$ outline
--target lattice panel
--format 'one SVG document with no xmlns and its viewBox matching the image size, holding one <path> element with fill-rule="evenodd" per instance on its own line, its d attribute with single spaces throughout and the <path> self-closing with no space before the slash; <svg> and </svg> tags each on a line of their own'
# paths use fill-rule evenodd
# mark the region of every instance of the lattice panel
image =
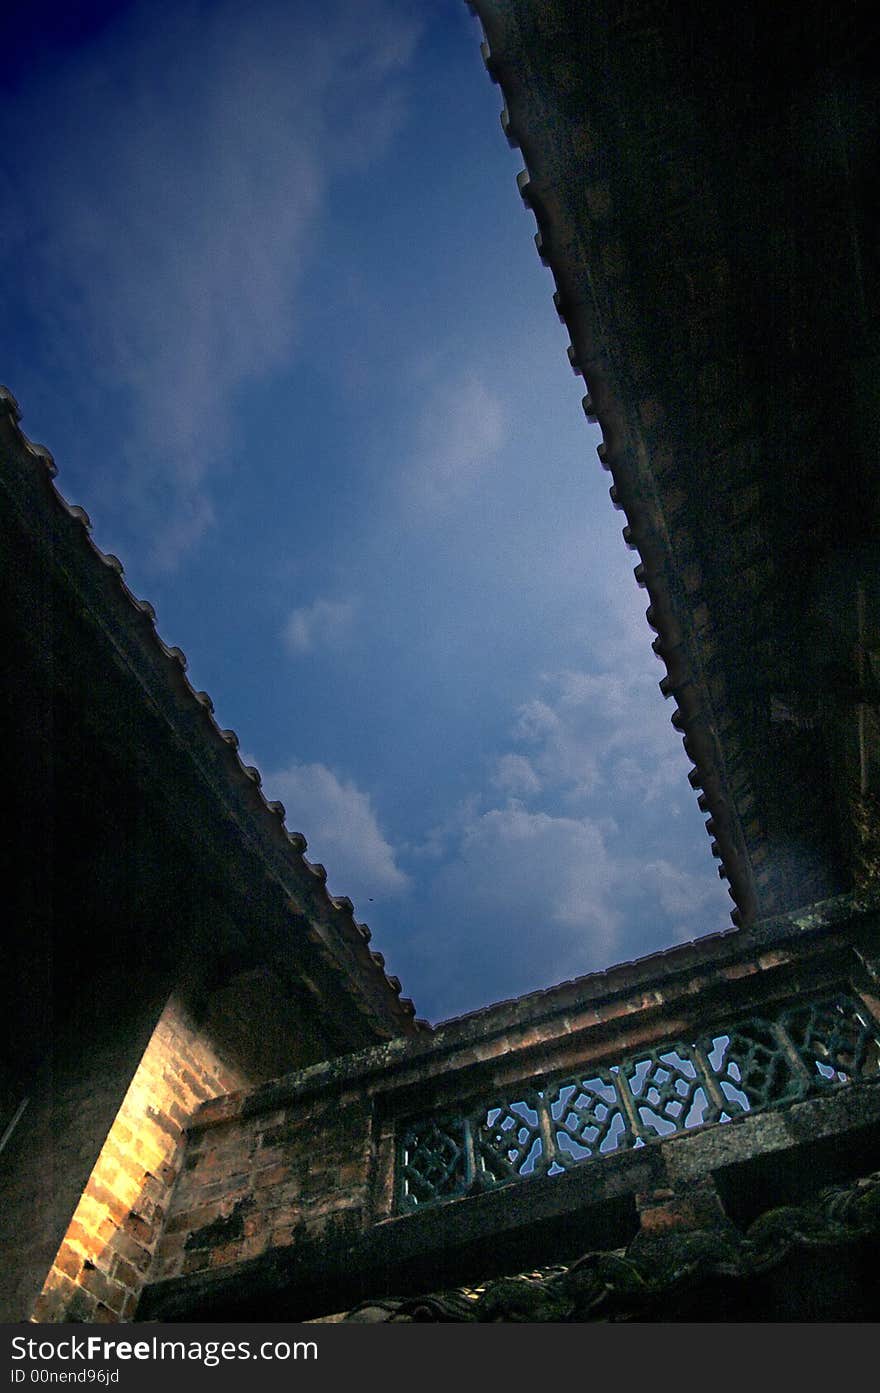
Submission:
<svg viewBox="0 0 880 1393">
<path fill-rule="evenodd" d="M 436 1120 L 428 1119 L 409 1128 L 402 1137 L 399 1149 L 398 1178 L 398 1197 L 401 1207 L 410 1208 L 466 1192 L 470 1178 L 466 1123 L 461 1119 Z"/>
<path fill-rule="evenodd" d="M 709 1042 L 706 1052 L 732 1115 L 790 1101 L 802 1095 L 805 1090 L 805 1081 L 793 1071 L 791 1059 L 787 1053 L 781 1036 L 770 1021 L 752 1018 Z"/>
<path fill-rule="evenodd" d="M 554 1158 L 557 1168 L 562 1169 L 598 1154 L 607 1154 L 620 1147 L 632 1145 L 634 1139 L 620 1104 L 615 1082 L 615 1074 L 611 1070 L 594 1075 L 566 1079 L 546 1093 L 552 1125 L 556 1154 Z"/>
<path fill-rule="evenodd" d="M 807 1068 L 814 1083 L 827 1086 L 863 1077 L 871 1064 L 877 1072 L 877 1046 L 868 1024 L 858 1015 L 851 1002 L 843 998 L 835 1001 L 809 1004 L 783 1011 L 780 1022 Z"/>
<path fill-rule="evenodd" d="M 530 1100 L 525 1099 L 490 1107 L 475 1137 L 478 1167 L 478 1172 L 491 1184 L 541 1171 L 544 1149 L 539 1120 L 540 1095 L 533 1095 Z"/>
<path fill-rule="evenodd" d="M 744 1113 L 787 1104 L 811 1094 L 878 1074 L 877 1028 L 852 999 L 841 996 L 781 1008 L 770 1016 L 738 1019 L 695 1041 L 671 1041 L 608 1064 L 549 1082 L 523 1081 L 512 1094 L 477 1103 L 461 1115 L 422 1119 L 403 1130 L 398 1143 L 397 1206 L 403 1211 L 540 1175 L 555 1175 L 585 1161 L 711 1123 L 725 1122 Z"/>
<path fill-rule="evenodd" d="M 627 1084 L 635 1103 L 641 1130 L 652 1136 L 664 1136 L 687 1127 L 700 1125 L 708 1108 L 706 1089 L 696 1063 L 685 1046 L 679 1045 L 674 1048 L 653 1052 L 629 1062 L 626 1067 Z"/>
</svg>

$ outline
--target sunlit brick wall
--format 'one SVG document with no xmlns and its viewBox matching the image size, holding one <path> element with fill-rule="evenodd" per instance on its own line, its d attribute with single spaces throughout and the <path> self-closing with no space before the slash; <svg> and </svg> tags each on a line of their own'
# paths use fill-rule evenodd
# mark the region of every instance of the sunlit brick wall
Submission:
<svg viewBox="0 0 880 1393">
<path fill-rule="evenodd" d="M 243 1086 L 248 1081 L 242 1073 L 222 1061 L 179 997 L 172 997 L 157 1025 L 99 1155 L 34 1308 L 32 1320 L 43 1322 L 126 1320 L 132 1315 L 153 1257 L 183 1153 L 183 1129 L 198 1104 Z"/>
</svg>

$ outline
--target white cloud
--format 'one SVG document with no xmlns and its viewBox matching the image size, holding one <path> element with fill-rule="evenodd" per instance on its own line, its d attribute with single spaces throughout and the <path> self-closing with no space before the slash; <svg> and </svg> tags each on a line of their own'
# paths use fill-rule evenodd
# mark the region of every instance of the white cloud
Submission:
<svg viewBox="0 0 880 1393">
<path fill-rule="evenodd" d="M 169 567 L 212 522 L 208 473 L 228 447 L 237 390 L 289 361 L 297 336 L 297 296 L 304 269 L 308 266 L 328 185 L 339 171 L 377 156 L 401 117 L 394 77 L 411 58 L 416 33 L 379 0 L 331 6 L 317 18 L 307 8 L 268 1 L 245 7 L 220 0 L 208 7 L 184 3 L 164 12 L 159 24 L 152 5 L 137 5 L 76 56 L 68 69 L 48 68 L 42 82 L 9 105 L 5 148 L 16 152 L 17 203 L 27 208 L 28 236 L 41 273 L 33 278 L 36 311 L 50 324 L 56 355 L 66 357 L 77 378 L 85 361 L 92 379 L 113 391 L 127 393 L 131 423 L 126 444 L 128 506 L 139 510 L 155 538 L 155 561 Z M 54 114 L 51 123 L 33 116 L 48 104 Z"/>
<path fill-rule="evenodd" d="M 694 938 L 700 931 L 709 932 L 718 926 L 717 906 L 724 901 L 711 876 L 697 876 L 690 871 L 662 858 L 644 865 L 641 870 L 642 881 L 645 893 L 649 898 L 655 898 L 672 925 L 672 932 L 677 939 Z"/>
<path fill-rule="evenodd" d="M 506 432 L 501 403 L 477 377 L 471 376 L 436 388 L 426 399 L 416 425 L 414 452 L 409 462 L 408 487 L 412 498 L 421 506 L 433 509 L 443 509 L 465 498 L 492 464 L 505 440 Z"/>
<path fill-rule="evenodd" d="M 381 831 L 370 797 L 353 782 L 342 779 L 323 763 L 294 763 L 286 768 L 266 775 L 262 783 L 268 797 L 280 799 L 285 806 L 287 827 L 303 832 L 309 842 L 308 857 L 326 865 L 329 884 L 335 893 L 348 895 L 355 901 L 378 895 L 396 895 L 408 888 L 408 878 L 397 864 L 394 850 Z"/>
<path fill-rule="evenodd" d="M 470 824 L 480 813 L 482 802 L 479 793 L 473 792 L 458 803 L 440 822 L 435 824 L 420 840 L 403 848 L 408 856 L 415 859 L 439 862 L 445 860 L 458 846 L 462 833 L 462 829 Z"/>
<path fill-rule="evenodd" d="M 484 1005 L 487 984 L 494 1000 L 552 985 L 719 929 L 725 922 L 726 901 L 707 859 L 705 873 L 661 856 L 645 861 L 638 856 L 642 840 L 630 821 L 620 826 L 609 816 L 572 816 L 544 810 L 530 810 L 513 798 L 505 805 L 468 813 L 430 883 L 424 911 L 405 950 L 415 953 L 445 1015 Z"/>
<path fill-rule="evenodd" d="M 331 648 L 336 646 L 346 638 L 350 632 L 356 608 L 353 601 L 335 601 L 319 598 L 310 605 L 295 609 L 289 617 L 283 631 L 283 641 L 288 651 L 295 655 L 301 655 L 320 647 Z"/>
<path fill-rule="evenodd" d="M 459 806 L 458 818 L 439 827 L 430 845 L 437 867 L 413 945 L 428 963 L 438 998 L 458 1012 L 477 1006 L 488 982 L 494 997 L 515 995 L 717 930 L 727 922 L 728 899 L 715 873 L 686 776 L 687 762 L 652 673 L 647 625 L 630 622 L 622 605 L 619 622 L 593 645 L 594 670 L 569 668 L 544 676 L 534 697 L 520 706 L 511 729 L 511 746 L 498 753 L 484 790 Z M 693 839 L 682 845 L 682 828 Z M 473 991 L 471 972 L 481 985 Z"/>
<path fill-rule="evenodd" d="M 687 764 L 669 720 L 670 711 L 643 667 L 631 668 L 628 673 L 565 671 L 543 677 L 543 695 L 521 705 L 512 734 L 518 744 L 529 748 L 529 761 L 543 787 L 551 787 L 574 803 L 595 797 L 600 791 L 626 793 L 649 803 L 685 786 Z"/>
<path fill-rule="evenodd" d="M 418 953 L 438 999 L 460 1012 L 484 1004 L 487 984 L 494 999 L 517 995 L 607 965 L 616 958 L 622 917 L 614 901 L 615 869 L 606 844 L 606 831 L 597 821 L 529 811 L 514 799 L 504 806 L 473 813 L 458 829 L 457 843 L 430 883 L 424 910 L 409 947 Z"/>
<path fill-rule="evenodd" d="M 509 753 L 499 758 L 492 780 L 493 785 L 511 796 L 528 796 L 540 792 L 542 784 L 529 759 L 521 754 Z"/>
<path fill-rule="evenodd" d="M 601 829 L 591 818 L 580 819 L 527 810 L 513 799 L 503 808 L 489 809 L 465 828 L 458 859 L 468 873 L 479 870 L 483 883 L 480 896 L 506 901 L 519 912 L 526 906 L 546 923 L 586 932 L 602 952 L 611 948 L 618 917 L 608 897 L 614 878 Z"/>
</svg>

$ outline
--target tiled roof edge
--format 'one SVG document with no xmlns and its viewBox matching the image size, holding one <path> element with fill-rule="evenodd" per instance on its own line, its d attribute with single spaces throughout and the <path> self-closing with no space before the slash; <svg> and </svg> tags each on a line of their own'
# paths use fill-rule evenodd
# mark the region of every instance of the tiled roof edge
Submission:
<svg viewBox="0 0 880 1393">
<path fill-rule="evenodd" d="M 0 411 L 10 422 L 22 448 L 44 470 L 55 505 L 81 526 L 83 537 L 96 561 L 116 576 L 120 594 L 127 600 L 133 620 L 147 621 L 156 650 L 173 668 L 176 680 L 188 697 L 200 710 L 215 739 L 223 744 L 231 776 L 246 780 L 256 794 L 261 816 L 286 838 L 287 857 L 298 878 L 305 879 L 305 889 L 318 900 L 333 924 L 353 943 L 355 933 L 363 948 L 358 954 L 361 967 L 376 978 L 384 992 L 389 1018 L 397 1020 L 407 1034 L 430 1028 L 426 1022 L 415 1020 L 415 1006 L 409 998 L 401 997 L 400 979 L 385 973 L 383 955 L 367 948 L 371 935 L 369 928 L 355 919 L 352 901 L 346 896 L 331 896 L 326 888 L 327 872 L 323 865 L 306 859 L 307 840 L 301 833 L 288 831 L 285 824 L 285 809 L 281 802 L 267 800 L 261 789 L 261 775 L 254 766 L 245 765 L 238 755 L 239 740 L 235 731 L 222 729 L 214 718 L 214 704 L 206 692 L 196 690 L 186 676 L 187 658 L 179 647 L 166 644 L 155 628 L 156 613 L 150 602 L 137 598 L 125 583 L 123 565 L 116 556 L 102 551 L 91 536 L 91 522 L 84 508 L 68 502 L 54 484 L 58 471 L 52 453 L 45 447 L 31 441 L 20 428 L 21 411 L 17 400 L 8 388 L 0 385 Z"/>
<path fill-rule="evenodd" d="M 587 419 L 601 426 L 603 441 L 597 448 L 598 459 L 612 475 L 611 502 L 625 515 L 624 540 L 641 558 L 634 570 L 636 581 L 650 595 L 645 617 L 657 636 L 651 646 L 668 671 L 659 684 L 663 697 L 674 696 L 677 704 L 670 721 L 679 733 L 691 767 L 686 777 L 698 796 L 698 807 L 708 816 L 706 825 L 711 851 L 734 902 L 730 919 L 737 928 L 753 921 L 757 911 L 757 898 L 743 830 L 725 787 L 724 761 L 717 743 L 710 700 L 693 655 L 693 644 L 685 643 L 665 574 L 646 548 L 646 534 L 633 499 L 623 461 L 631 431 L 613 391 L 600 325 L 596 351 L 584 356 L 575 345 L 580 336 L 573 313 L 558 288 L 552 297 L 558 316 L 569 332 L 568 360 L 574 372 L 591 385 L 582 402 Z M 505 103 L 501 113 L 501 126 L 509 144 L 522 152 L 527 166 L 517 177 L 519 193 L 538 224 L 534 242 L 541 260 L 552 272 L 558 287 L 565 279 L 530 175 L 528 151 L 510 115 L 509 105 L 516 100 L 510 84 L 510 64 L 505 61 L 493 30 L 491 0 L 464 0 L 484 31 L 481 53 L 490 79 L 501 88 Z M 506 9 L 503 21 L 516 28 L 516 17 Z M 657 538 L 660 550 L 670 550 L 667 538 Z"/>
<path fill-rule="evenodd" d="M 296 1100 L 359 1083 L 369 1078 L 385 1078 L 423 1058 L 450 1057 L 474 1044 L 570 1015 L 579 1010 L 620 999 L 635 991 L 648 993 L 695 974 L 714 970 L 769 954 L 762 967 L 773 968 L 773 952 L 803 941 L 809 952 L 823 951 L 823 945 L 837 951 L 846 940 L 846 927 L 857 920 L 857 932 L 878 926 L 880 893 L 870 898 L 845 895 L 760 922 L 745 930 L 729 929 L 511 999 L 497 1002 L 437 1024 L 430 1035 L 397 1039 L 308 1067 L 245 1091 L 228 1094 L 200 1105 L 188 1127 L 195 1132 L 241 1117 L 267 1112 Z"/>
</svg>

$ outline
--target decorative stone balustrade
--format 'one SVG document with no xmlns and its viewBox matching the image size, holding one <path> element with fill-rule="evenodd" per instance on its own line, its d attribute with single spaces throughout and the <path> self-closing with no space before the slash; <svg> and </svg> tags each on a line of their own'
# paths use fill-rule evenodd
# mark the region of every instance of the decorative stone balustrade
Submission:
<svg viewBox="0 0 880 1393">
<path fill-rule="evenodd" d="M 422 1118 L 401 1128 L 396 1161 L 396 1209 L 401 1212 L 534 1176 L 559 1174 L 585 1161 L 703 1125 L 729 1121 L 748 1112 L 798 1101 L 878 1074 L 878 1025 L 869 1018 L 864 1003 L 842 993 L 723 1024 L 699 1038 L 671 1041 L 632 1054 L 618 1062 L 586 1063 L 580 1070 L 549 1080 L 531 1079 L 511 1094 L 485 1097 L 466 1112 Z"/>
<path fill-rule="evenodd" d="M 624 1246 L 649 1225 L 748 1225 L 765 1207 L 803 1203 L 824 1184 L 846 1184 L 876 1169 L 880 1145 L 880 917 L 877 910 L 845 897 L 794 915 L 692 943 L 453 1020 L 413 1039 L 397 1039 L 204 1104 L 189 1129 L 186 1149 L 137 1319 L 302 1319 L 350 1308 L 365 1298 L 431 1291 Z"/>
</svg>

